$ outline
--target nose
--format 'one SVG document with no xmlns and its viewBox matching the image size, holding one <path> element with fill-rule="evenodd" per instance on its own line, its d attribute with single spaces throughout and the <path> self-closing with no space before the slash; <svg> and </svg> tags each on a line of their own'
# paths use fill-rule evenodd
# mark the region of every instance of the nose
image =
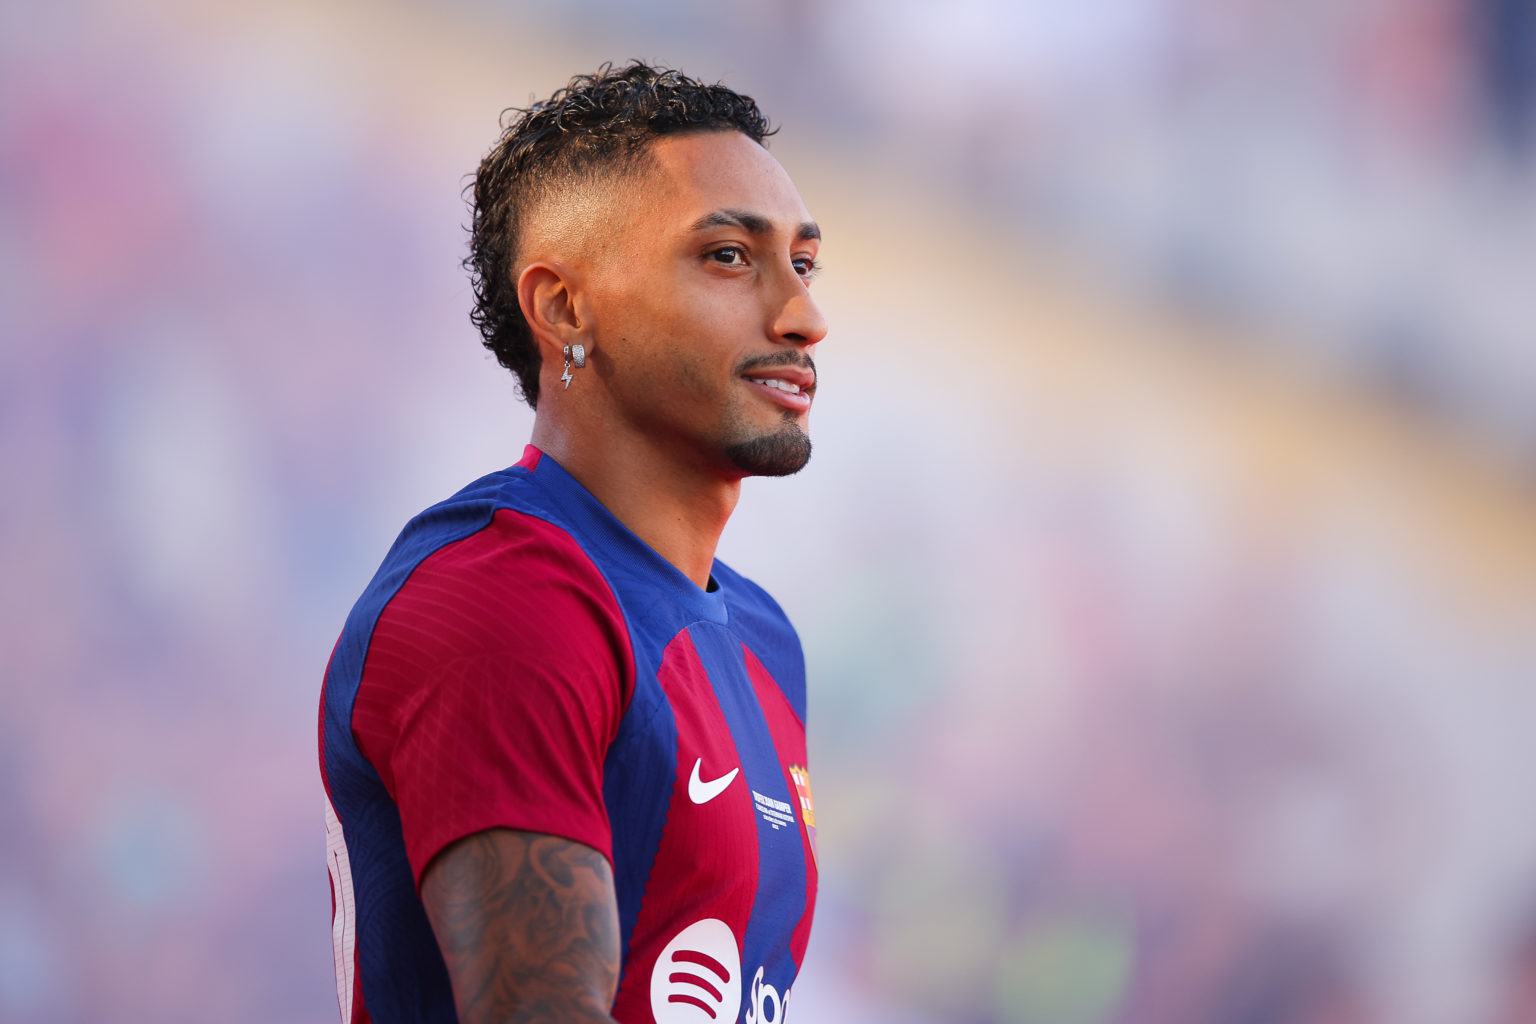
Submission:
<svg viewBox="0 0 1536 1024">
<path fill-rule="evenodd" d="M 803 280 L 796 275 L 773 322 L 772 331 L 776 340 L 805 346 L 814 345 L 823 339 L 828 329 L 826 321 Z"/>
</svg>

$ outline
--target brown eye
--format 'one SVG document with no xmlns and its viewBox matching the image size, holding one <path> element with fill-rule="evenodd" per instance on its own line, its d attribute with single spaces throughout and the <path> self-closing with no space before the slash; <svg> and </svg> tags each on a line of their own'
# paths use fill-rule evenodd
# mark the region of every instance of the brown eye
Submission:
<svg viewBox="0 0 1536 1024">
<path fill-rule="evenodd" d="M 744 261 L 745 255 L 743 250 L 737 247 L 726 247 L 710 252 L 710 257 L 719 263 L 726 265 L 738 265 Z"/>
</svg>

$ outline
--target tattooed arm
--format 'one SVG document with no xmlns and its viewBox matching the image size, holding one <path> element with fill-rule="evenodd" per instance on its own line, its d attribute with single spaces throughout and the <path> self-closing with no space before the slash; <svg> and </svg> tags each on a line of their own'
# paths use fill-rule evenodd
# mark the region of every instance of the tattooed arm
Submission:
<svg viewBox="0 0 1536 1024">
<path fill-rule="evenodd" d="M 613 1024 L 608 1012 L 615 998 L 620 962 L 617 908 L 611 869 L 604 856 L 586 845 L 550 835 L 492 828 L 452 843 L 430 863 L 422 879 L 421 897 L 449 971 L 460 1024 Z"/>
</svg>

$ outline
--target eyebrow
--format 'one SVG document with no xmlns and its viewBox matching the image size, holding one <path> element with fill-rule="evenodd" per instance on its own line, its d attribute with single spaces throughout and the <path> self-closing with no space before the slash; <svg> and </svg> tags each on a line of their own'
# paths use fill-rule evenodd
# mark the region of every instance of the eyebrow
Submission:
<svg viewBox="0 0 1536 1024">
<path fill-rule="evenodd" d="M 771 234 L 773 227 L 772 222 L 766 218 L 746 211 L 723 209 L 708 213 L 693 224 L 692 230 L 696 232 L 713 227 L 728 226 L 739 227 L 754 235 L 760 236 Z M 816 223 L 808 221 L 798 225 L 795 236 L 795 241 L 816 240 L 821 239 L 821 231 Z"/>
</svg>

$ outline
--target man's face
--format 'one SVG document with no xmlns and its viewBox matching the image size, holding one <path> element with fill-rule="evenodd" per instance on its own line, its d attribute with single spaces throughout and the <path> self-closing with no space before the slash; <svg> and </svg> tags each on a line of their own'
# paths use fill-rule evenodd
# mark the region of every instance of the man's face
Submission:
<svg viewBox="0 0 1536 1024">
<path fill-rule="evenodd" d="M 625 213 L 589 279 L 593 337 L 614 414 L 646 437 L 694 454 L 707 466 L 728 475 L 784 475 L 798 471 L 809 457 L 808 414 L 816 384 L 810 350 L 826 333 L 825 322 L 808 292 L 820 236 L 787 174 L 766 149 L 735 131 L 691 134 L 660 139 L 649 150 L 655 164 L 619 190 Z"/>
</svg>

